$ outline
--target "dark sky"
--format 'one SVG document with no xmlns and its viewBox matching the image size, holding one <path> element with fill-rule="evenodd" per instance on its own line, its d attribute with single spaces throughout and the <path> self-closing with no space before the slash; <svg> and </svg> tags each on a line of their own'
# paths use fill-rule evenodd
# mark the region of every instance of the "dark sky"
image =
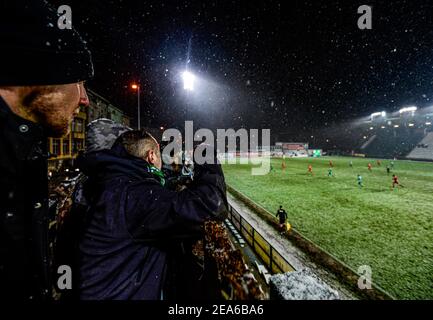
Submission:
<svg viewBox="0 0 433 320">
<path fill-rule="evenodd" d="M 312 127 L 328 127 L 378 111 L 394 111 L 409 103 L 422 107 L 433 105 L 433 1 L 286 1 L 282 2 L 262 1 L 112 1 L 68 1 L 73 13 L 73 24 L 88 42 L 94 58 L 96 77 L 88 82 L 89 86 L 134 117 L 134 124 L 136 115 L 136 96 L 127 86 L 134 80 L 142 83 L 142 123 L 153 126 L 173 126 L 181 124 L 186 110 L 189 119 L 194 119 L 196 127 L 223 128 L 267 128 L 309 136 Z M 357 8 L 364 3 L 373 6 L 373 30 L 362 31 L 357 28 Z M 197 89 L 189 94 L 183 89 L 179 73 L 186 67 L 197 75 Z M 65 1 L 49 1 L 57 6 Z"/>
</svg>

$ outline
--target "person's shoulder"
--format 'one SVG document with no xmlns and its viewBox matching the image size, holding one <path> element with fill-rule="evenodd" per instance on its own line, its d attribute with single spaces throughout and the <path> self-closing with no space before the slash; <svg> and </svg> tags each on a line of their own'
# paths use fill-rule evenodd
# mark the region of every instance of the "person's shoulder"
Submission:
<svg viewBox="0 0 433 320">
<path fill-rule="evenodd" d="M 126 183 L 125 188 L 132 192 L 137 191 L 139 192 L 143 190 L 163 190 L 165 189 L 160 183 L 157 179 L 150 177 L 138 180 L 130 180 Z"/>
<path fill-rule="evenodd" d="M 125 200 L 129 208 L 136 208 L 132 210 L 143 210 L 140 208 L 153 208 L 161 206 L 165 207 L 170 203 L 177 200 L 181 193 L 179 193 L 161 185 L 160 183 L 153 179 L 149 179 L 135 182 L 127 186 L 124 192 L 126 196 Z"/>
<path fill-rule="evenodd" d="M 136 193 L 140 194 L 147 193 L 155 195 L 156 194 L 167 194 L 178 193 L 165 185 L 160 184 L 162 182 L 155 178 L 150 177 L 148 178 L 142 179 L 139 181 L 135 181 L 129 184 L 127 187 L 129 193 Z"/>
</svg>

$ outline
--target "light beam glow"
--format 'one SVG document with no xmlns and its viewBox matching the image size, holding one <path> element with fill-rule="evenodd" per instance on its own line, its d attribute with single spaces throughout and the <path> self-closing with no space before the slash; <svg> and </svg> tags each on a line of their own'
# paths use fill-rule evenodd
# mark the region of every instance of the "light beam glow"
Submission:
<svg viewBox="0 0 433 320">
<path fill-rule="evenodd" d="M 417 109 L 417 107 L 413 106 L 412 107 L 408 107 L 400 109 L 399 112 L 401 114 L 407 112 L 415 112 Z"/>
<path fill-rule="evenodd" d="M 371 118 L 377 117 L 379 116 L 386 117 L 386 112 L 384 111 L 380 112 L 376 112 L 371 114 Z"/>
<path fill-rule="evenodd" d="M 184 89 L 190 91 L 191 91 L 195 88 L 194 87 L 195 76 L 191 73 L 187 71 L 184 71 L 182 74 L 182 76 L 184 84 Z"/>
</svg>

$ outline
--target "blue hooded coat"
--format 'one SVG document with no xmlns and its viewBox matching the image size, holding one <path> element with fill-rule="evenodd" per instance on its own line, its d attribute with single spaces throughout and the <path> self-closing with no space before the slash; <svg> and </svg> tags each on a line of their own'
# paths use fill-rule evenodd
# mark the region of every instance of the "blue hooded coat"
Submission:
<svg viewBox="0 0 433 320">
<path fill-rule="evenodd" d="M 160 177 L 151 172 L 149 164 L 143 160 L 128 154 L 120 143 L 115 143 L 111 149 L 87 154 L 79 158 L 79 167 L 88 177 L 83 190 L 88 203 L 83 231 L 79 245 L 80 267 L 79 283 L 81 299 L 104 300 L 127 300 L 132 299 L 157 300 L 164 297 L 167 273 L 173 271 L 168 268 L 168 262 L 175 248 L 182 240 L 196 236 L 201 233 L 204 221 L 211 219 L 222 220 L 226 217 L 227 209 L 226 189 L 223 174 L 219 164 L 212 165 L 208 164 L 197 166 L 194 180 L 190 187 L 180 192 L 169 190 L 161 184 Z"/>
</svg>

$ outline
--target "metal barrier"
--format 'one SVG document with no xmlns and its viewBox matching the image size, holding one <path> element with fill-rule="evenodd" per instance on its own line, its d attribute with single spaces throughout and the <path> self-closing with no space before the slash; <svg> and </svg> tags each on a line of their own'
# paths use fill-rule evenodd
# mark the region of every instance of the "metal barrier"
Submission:
<svg viewBox="0 0 433 320">
<path fill-rule="evenodd" d="M 271 273 L 281 273 L 290 272 L 295 270 L 286 259 L 284 259 L 280 253 L 246 220 L 238 213 L 236 209 L 229 204 L 229 213 L 228 218 L 236 228 L 237 228 L 256 254 L 257 254 L 270 270 Z"/>
</svg>

